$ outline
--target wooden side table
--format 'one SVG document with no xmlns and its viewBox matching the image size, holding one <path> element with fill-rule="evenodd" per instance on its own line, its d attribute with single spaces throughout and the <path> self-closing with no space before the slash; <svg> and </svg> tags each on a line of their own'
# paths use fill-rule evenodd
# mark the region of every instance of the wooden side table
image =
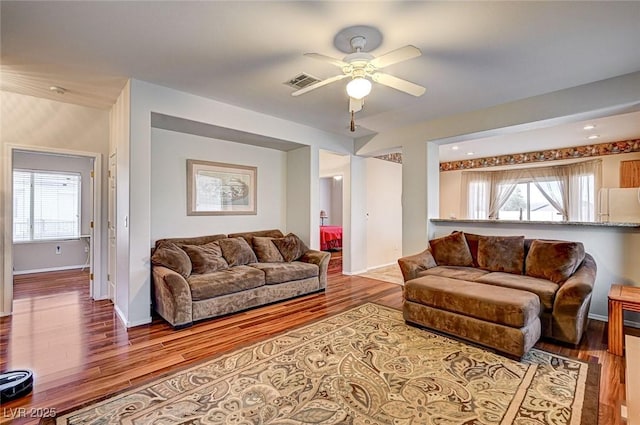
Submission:
<svg viewBox="0 0 640 425">
<path fill-rule="evenodd" d="M 622 356 L 623 354 L 624 328 L 624 318 L 623 311 L 627 311 L 640 312 L 640 287 L 628 286 L 613 284 L 610 289 L 608 297 L 608 310 L 609 314 L 608 321 L 608 351 L 612 354 Z"/>
</svg>

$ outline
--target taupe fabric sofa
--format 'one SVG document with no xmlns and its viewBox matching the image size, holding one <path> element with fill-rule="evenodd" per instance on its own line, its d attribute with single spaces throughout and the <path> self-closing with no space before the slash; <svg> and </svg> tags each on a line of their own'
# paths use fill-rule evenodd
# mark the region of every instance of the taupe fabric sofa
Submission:
<svg viewBox="0 0 640 425">
<path fill-rule="evenodd" d="M 214 235 L 191 238 L 181 238 L 163 239 L 156 241 L 152 258 L 152 275 L 154 308 L 158 314 L 176 328 L 187 326 L 195 321 L 227 314 L 326 289 L 329 253 L 308 249 L 300 239 L 293 234 L 285 236 L 278 229 L 252 232 Z"/>
<path fill-rule="evenodd" d="M 597 268 L 593 257 L 584 251 L 583 243 L 575 242 L 526 239 L 522 236 L 508 237 L 485 236 L 456 232 L 450 235 L 430 241 L 430 246 L 424 252 L 398 259 L 405 282 L 403 312 L 406 321 L 438 330 L 484 345 L 515 356 L 521 356 L 529 350 L 541 336 L 572 344 L 578 344 L 585 330 Z"/>
</svg>

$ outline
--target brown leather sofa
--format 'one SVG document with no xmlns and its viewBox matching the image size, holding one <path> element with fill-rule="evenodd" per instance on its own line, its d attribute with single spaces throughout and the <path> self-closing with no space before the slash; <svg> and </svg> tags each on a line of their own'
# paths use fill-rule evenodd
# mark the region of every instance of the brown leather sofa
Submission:
<svg viewBox="0 0 640 425">
<path fill-rule="evenodd" d="M 311 250 L 294 234 L 284 236 L 279 229 L 252 232 L 214 235 L 191 238 L 177 238 L 156 240 L 152 258 L 153 305 L 156 312 L 175 328 L 187 326 L 198 320 L 219 316 L 302 295 L 325 290 L 327 281 L 327 271 L 330 253 Z"/>
<path fill-rule="evenodd" d="M 575 242 L 526 239 L 522 236 L 506 237 L 486 236 L 455 232 L 450 235 L 430 241 L 429 248 L 418 254 L 398 259 L 405 281 L 403 311 L 405 321 L 434 329 L 484 345 L 514 356 L 521 356 L 533 346 L 541 336 L 572 344 L 578 344 L 585 330 L 597 268 L 593 257 L 584 251 L 583 243 Z"/>
</svg>

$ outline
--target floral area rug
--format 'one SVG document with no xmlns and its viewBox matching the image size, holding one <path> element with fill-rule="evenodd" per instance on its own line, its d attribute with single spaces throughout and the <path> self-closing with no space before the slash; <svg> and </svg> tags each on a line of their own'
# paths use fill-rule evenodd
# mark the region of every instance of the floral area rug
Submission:
<svg viewBox="0 0 640 425">
<path fill-rule="evenodd" d="M 599 370 L 597 366 L 533 349 L 519 363 L 486 350 L 405 324 L 400 311 L 373 304 L 365 304 L 347 311 L 202 363 L 57 418 L 58 423 L 73 424 L 367 424 L 597 424 L 597 386 Z"/>
</svg>

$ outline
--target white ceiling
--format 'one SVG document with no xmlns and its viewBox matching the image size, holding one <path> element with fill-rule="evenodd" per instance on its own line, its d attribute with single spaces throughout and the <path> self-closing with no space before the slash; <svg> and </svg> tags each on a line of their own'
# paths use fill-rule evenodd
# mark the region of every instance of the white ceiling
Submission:
<svg viewBox="0 0 640 425">
<path fill-rule="evenodd" d="M 316 127 L 327 131 L 357 137 L 439 117 L 466 112 L 640 70 L 640 2 L 380 2 L 299 1 L 217 2 L 138 1 L 118 2 L 43 2 L 1 1 L 1 89 L 101 108 L 110 107 L 128 77 L 139 79 Z M 377 55 L 411 43 L 422 50 L 423 56 L 388 67 L 387 72 L 427 87 L 427 93 L 418 99 L 376 84 L 362 112 L 357 114 L 358 132 L 350 133 L 344 80 L 295 98 L 289 94 L 294 90 L 282 83 L 303 71 L 322 79 L 336 74 L 337 67 L 302 56 L 306 52 L 316 52 L 336 57 L 345 56 L 333 44 L 335 33 L 351 25 L 372 25 L 384 34 L 381 46 L 370 53 Z M 60 96 L 47 90 L 52 84 L 66 87 L 70 92 Z M 539 137 L 536 143 L 552 139 Z"/>
</svg>

